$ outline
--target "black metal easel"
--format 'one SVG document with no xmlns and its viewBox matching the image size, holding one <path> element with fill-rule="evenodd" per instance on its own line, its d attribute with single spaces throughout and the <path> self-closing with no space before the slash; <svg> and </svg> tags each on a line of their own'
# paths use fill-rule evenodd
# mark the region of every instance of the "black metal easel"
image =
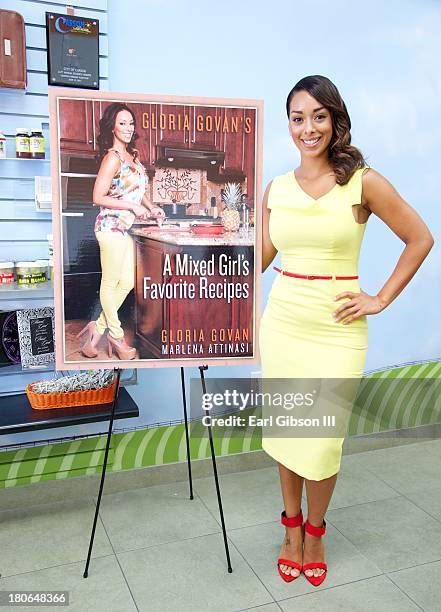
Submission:
<svg viewBox="0 0 441 612">
<path fill-rule="evenodd" d="M 187 459 L 189 482 L 190 496 L 190 500 L 194 500 L 193 491 L 192 481 L 191 464 L 191 457 L 189 439 L 188 420 L 187 416 L 186 395 L 185 383 L 184 372 L 184 368 L 182 367 L 180 368 L 181 374 L 181 385 L 183 405 L 184 417 L 185 434 L 186 438 Z"/>
<path fill-rule="evenodd" d="M 211 453 L 216 490 L 223 535 L 226 555 L 228 572 L 232 574 L 232 569 L 227 538 L 224 518 L 219 484 L 216 464 L 216 460 L 214 447 L 211 426 L 209 423 L 207 426 L 208 430 Z M 203 366 L 199 366 L 202 388 L 202 392 L 206 394 L 206 385 L 204 375 L 204 371 L 208 370 L 208 365 Z M 204 409 L 206 417 L 209 415 L 209 410 Z"/>
<path fill-rule="evenodd" d="M 107 466 L 108 455 L 109 451 L 116 406 L 120 387 L 121 370 L 119 368 L 115 368 L 116 376 L 116 382 L 110 417 L 105 451 L 102 469 L 101 479 L 98 497 L 91 534 L 87 559 L 85 569 L 83 575 L 84 579 L 88 577 L 88 572 L 95 534 L 104 484 Z"/>
<path fill-rule="evenodd" d="M 87 578 L 99 512 L 106 473 L 108 456 L 109 451 L 114 419 L 120 384 L 121 370 L 115 367 L 116 377 L 116 384 L 109 423 L 99 491 L 91 534 L 86 564 L 83 577 Z M 219 509 L 227 561 L 227 567 L 229 574 L 232 570 L 221 498 L 212 433 L 211 429 L 211 425 L 207 425 L 208 430 L 214 476 Z M 184 368 L 181 366 L 181 385 L 183 404 L 185 432 L 186 440 L 188 473 L 189 477 L 190 499 L 194 499 L 192 481 L 190 448 L 185 383 L 184 372 Z M 206 385 L 204 376 L 204 372 L 208 369 L 207 365 L 199 367 L 203 394 L 206 393 Z M 208 410 L 205 410 L 206 415 L 209 415 Z"/>
</svg>

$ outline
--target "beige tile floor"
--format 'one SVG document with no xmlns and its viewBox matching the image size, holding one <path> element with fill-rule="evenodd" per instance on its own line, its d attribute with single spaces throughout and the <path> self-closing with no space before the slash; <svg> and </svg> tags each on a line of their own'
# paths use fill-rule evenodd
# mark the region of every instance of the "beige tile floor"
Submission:
<svg viewBox="0 0 441 612">
<path fill-rule="evenodd" d="M 275 564 L 284 530 L 279 523 L 281 500 L 276 467 L 222 475 L 220 481 L 233 572 L 228 574 L 213 479 L 209 477 L 194 480 L 195 498 L 189 500 L 187 483 L 164 484 L 126 492 L 104 495 L 88 579 L 82 577 L 95 499 L 41 505 L 0 512 L 0 590 L 68 590 L 70 595 L 69 611 L 161 612 L 240 611 L 274 612 L 278 610 L 310 612 L 407 612 L 420 610 L 433 612 L 441 610 L 441 441 L 426 441 L 344 457 L 334 496 L 326 517 L 329 528 L 325 537 L 329 575 L 321 587 L 315 589 L 302 577 L 287 585 L 279 578 Z M 22 608 L 26 609 L 51 610 L 47 607 Z"/>
</svg>

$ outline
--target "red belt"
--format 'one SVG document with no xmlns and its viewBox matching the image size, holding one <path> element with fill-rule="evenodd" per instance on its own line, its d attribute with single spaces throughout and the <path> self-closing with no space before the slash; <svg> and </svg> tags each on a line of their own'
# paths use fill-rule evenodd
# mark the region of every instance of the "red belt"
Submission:
<svg viewBox="0 0 441 612">
<path fill-rule="evenodd" d="M 277 272 L 281 273 L 283 275 L 291 277 L 300 278 L 311 280 L 315 279 L 332 280 L 334 277 L 332 276 L 305 275 L 297 274 L 281 270 L 281 269 L 275 266 L 272 268 Z M 336 280 L 353 280 L 358 279 L 358 275 L 354 276 L 335 276 Z"/>
</svg>

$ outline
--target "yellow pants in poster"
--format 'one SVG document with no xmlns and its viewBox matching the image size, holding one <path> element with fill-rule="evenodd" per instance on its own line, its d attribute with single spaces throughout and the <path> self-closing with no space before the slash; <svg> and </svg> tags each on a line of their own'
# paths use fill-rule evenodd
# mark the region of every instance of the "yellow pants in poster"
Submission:
<svg viewBox="0 0 441 612">
<path fill-rule="evenodd" d="M 128 294 L 134 288 L 134 244 L 133 239 L 129 234 L 116 231 L 99 231 L 95 233 L 99 245 L 102 276 L 100 287 L 100 299 L 102 311 L 96 322 L 96 326 L 99 333 L 103 333 L 107 328 L 112 337 L 116 339 L 121 338 L 125 335 L 118 316 L 118 311 Z"/>
</svg>

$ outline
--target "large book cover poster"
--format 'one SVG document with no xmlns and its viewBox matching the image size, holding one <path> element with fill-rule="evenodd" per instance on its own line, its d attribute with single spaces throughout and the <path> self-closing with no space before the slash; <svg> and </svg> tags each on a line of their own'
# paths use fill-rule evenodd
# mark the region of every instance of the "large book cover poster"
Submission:
<svg viewBox="0 0 441 612">
<path fill-rule="evenodd" d="M 256 331 L 260 309 L 261 184 L 263 103 L 258 100 L 200 98 L 116 93 L 56 88 L 50 90 L 52 183 L 53 195 L 55 304 L 56 322 L 56 367 L 63 370 L 105 367 L 158 367 L 213 364 L 220 365 L 254 363 L 258 360 Z"/>
</svg>

